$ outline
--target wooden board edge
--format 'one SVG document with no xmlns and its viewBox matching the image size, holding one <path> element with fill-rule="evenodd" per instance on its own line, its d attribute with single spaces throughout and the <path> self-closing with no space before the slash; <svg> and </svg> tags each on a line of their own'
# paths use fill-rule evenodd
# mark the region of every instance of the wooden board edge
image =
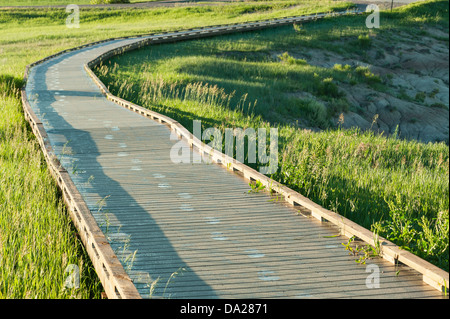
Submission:
<svg viewBox="0 0 450 319">
<path fill-rule="evenodd" d="M 79 232 L 80 237 L 93 264 L 93 265 L 109 299 L 141 299 L 141 297 L 129 276 L 126 273 L 122 265 L 113 251 L 106 238 L 96 222 L 69 175 L 62 167 L 57 159 L 54 158 L 52 148 L 47 138 L 47 134 L 42 124 L 32 110 L 26 95 L 25 88 L 21 89 L 22 104 L 26 119 L 30 125 L 35 136 L 40 145 L 48 166 L 50 172 L 62 192 L 63 199 L 66 204 L 69 214 L 75 226 Z"/>
</svg>

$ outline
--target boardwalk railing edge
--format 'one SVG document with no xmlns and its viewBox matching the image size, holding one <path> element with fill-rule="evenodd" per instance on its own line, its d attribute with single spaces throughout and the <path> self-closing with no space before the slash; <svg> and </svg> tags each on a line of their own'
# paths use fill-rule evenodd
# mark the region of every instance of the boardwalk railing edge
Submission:
<svg viewBox="0 0 450 319">
<path fill-rule="evenodd" d="M 210 156 L 213 161 L 224 166 L 231 171 L 241 173 L 248 181 L 259 181 L 268 189 L 282 196 L 289 204 L 303 208 L 303 213 L 308 213 L 320 221 L 327 221 L 335 225 L 341 230 L 341 234 L 349 238 L 354 236 L 375 247 L 380 247 L 382 257 L 392 263 L 403 263 L 422 274 L 424 282 L 440 291 L 446 291 L 449 281 L 449 274 L 441 269 L 407 251 L 401 249 L 391 242 L 381 237 L 376 237 L 374 233 L 338 214 L 326 209 L 293 190 L 205 144 L 176 121 L 168 117 L 135 104 L 113 95 L 93 72 L 91 68 L 116 55 L 143 47 L 150 44 L 165 43 L 244 31 L 248 31 L 318 19 L 328 16 L 328 14 L 317 14 L 310 16 L 290 17 L 252 22 L 213 26 L 208 27 L 162 33 L 109 51 L 88 62 L 84 67 L 86 71 L 107 98 L 119 105 L 146 117 L 157 121 L 170 127 L 178 136 L 186 139 L 191 147 L 196 149 L 201 153 Z M 30 68 L 65 53 L 115 40 L 134 38 L 144 38 L 150 34 L 134 36 L 113 38 L 94 42 L 62 51 L 35 62 L 26 67 L 24 78 L 24 85 L 21 91 L 24 113 L 42 149 L 51 173 L 57 182 L 75 225 L 79 231 L 80 235 L 106 293 L 109 298 L 137 299 L 142 298 L 115 254 L 67 172 L 56 157 L 50 144 L 45 129 L 31 108 L 25 90 Z M 332 16 L 347 14 L 362 14 L 358 11 L 339 13 L 331 13 Z M 178 32 L 193 31 L 190 33 L 178 34 Z"/>
</svg>

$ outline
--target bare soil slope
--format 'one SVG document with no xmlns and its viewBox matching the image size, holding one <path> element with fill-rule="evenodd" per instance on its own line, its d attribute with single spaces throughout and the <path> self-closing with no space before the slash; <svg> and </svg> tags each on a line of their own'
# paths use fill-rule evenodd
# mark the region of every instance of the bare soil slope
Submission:
<svg viewBox="0 0 450 319">
<path fill-rule="evenodd" d="M 387 84 L 388 90 L 379 89 L 363 84 L 350 85 L 343 83 L 339 83 L 339 89 L 344 92 L 351 106 L 349 112 L 343 114 L 344 121 L 342 125 L 347 128 L 357 126 L 364 130 L 371 129 L 388 134 L 392 134 L 397 131 L 401 138 L 414 139 L 424 142 L 444 141 L 448 143 L 449 135 L 449 59 L 448 34 L 438 29 L 432 28 L 423 29 L 421 36 L 416 36 L 406 33 L 383 33 L 372 38 L 372 45 L 365 56 L 350 54 L 341 55 L 336 53 L 319 49 L 308 49 L 296 55 L 297 58 L 307 58 L 309 64 L 330 68 L 337 64 L 356 66 L 369 66 L 372 72 L 384 78 Z M 352 45 L 349 40 L 341 39 L 342 45 Z M 339 120 L 339 114 L 333 119 L 336 124 Z"/>
</svg>

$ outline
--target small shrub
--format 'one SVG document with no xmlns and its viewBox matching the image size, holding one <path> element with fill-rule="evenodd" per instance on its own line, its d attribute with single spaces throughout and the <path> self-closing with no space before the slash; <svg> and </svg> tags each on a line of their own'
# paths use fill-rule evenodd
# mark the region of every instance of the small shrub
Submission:
<svg viewBox="0 0 450 319">
<path fill-rule="evenodd" d="M 437 102 L 439 103 L 434 103 L 431 105 L 430 106 L 430 107 L 439 108 L 447 109 L 448 108 L 445 104 L 441 103 Z"/>
<path fill-rule="evenodd" d="M 382 81 L 379 75 L 375 75 L 375 74 L 371 72 L 370 68 L 366 66 L 358 66 L 357 68 L 356 66 L 355 72 L 357 75 L 365 79 L 369 84 L 372 83 L 381 83 Z"/>
<path fill-rule="evenodd" d="M 293 25 L 294 29 L 296 32 L 297 33 L 302 34 L 306 33 L 304 29 L 303 30 L 303 25 L 301 24 L 294 23 Z"/>
<path fill-rule="evenodd" d="M 440 92 L 438 88 L 435 88 L 435 89 L 427 95 L 431 98 L 433 98 Z"/>
<path fill-rule="evenodd" d="M 367 49 L 371 47 L 372 45 L 372 40 L 369 35 L 359 35 L 357 41 L 360 48 Z"/>
<path fill-rule="evenodd" d="M 335 64 L 333 67 L 334 70 L 343 72 L 347 72 L 351 71 L 352 67 L 351 66 L 347 64 L 343 66 L 342 64 Z"/>
<path fill-rule="evenodd" d="M 415 97 L 415 99 L 417 102 L 424 103 L 425 101 L 426 96 L 425 92 L 418 92 Z"/>
<path fill-rule="evenodd" d="M 308 62 L 304 59 L 297 59 L 289 55 L 288 52 L 284 52 L 283 54 L 278 56 L 280 59 L 282 61 L 290 65 L 306 65 L 307 63 Z"/>
<path fill-rule="evenodd" d="M 318 84 L 317 89 L 317 94 L 321 96 L 332 98 L 338 98 L 343 96 L 341 95 L 343 95 L 341 91 L 339 91 L 338 86 L 333 82 L 333 78 L 329 77 L 331 78 L 326 78 L 324 79 Z"/>
</svg>

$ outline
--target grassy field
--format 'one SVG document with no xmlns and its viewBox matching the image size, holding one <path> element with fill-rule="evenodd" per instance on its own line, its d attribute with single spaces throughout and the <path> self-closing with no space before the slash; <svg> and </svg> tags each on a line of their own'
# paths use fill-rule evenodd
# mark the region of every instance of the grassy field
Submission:
<svg viewBox="0 0 450 319">
<path fill-rule="evenodd" d="M 321 11 L 333 7 L 337 9 L 347 8 L 347 4 L 333 1 L 322 1 L 320 5 L 311 0 L 295 1 L 249 2 L 232 4 L 225 7 L 165 8 L 127 11 L 119 10 L 86 9 L 81 12 L 79 29 L 68 29 L 65 25 L 67 14 L 64 9 L 14 10 L 0 10 L 0 212 L 0 298 L 100 298 L 102 288 L 67 213 L 56 185 L 50 176 L 38 144 L 25 121 L 17 89 L 23 85 L 23 75 L 26 65 L 62 50 L 106 38 L 196 27 L 215 24 L 248 21 Z M 70 264 L 76 264 L 81 270 L 80 289 L 64 289 L 64 283 L 68 275 L 65 271 Z"/>
<path fill-rule="evenodd" d="M 374 231 L 445 270 L 449 271 L 449 147 L 444 143 L 425 143 L 403 140 L 394 135 L 384 136 L 356 129 L 341 129 L 338 123 L 330 123 L 330 116 L 346 112 L 350 106 L 338 87 L 343 84 L 363 84 L 381 91 L 389 90 L 388 79 L 371 72 L 370 68 L 338 65 L 328 68 L 311 65 L 306 60 L 293 58 L 289 53 L 299 48 L 324 48 L 342 53 L 364 55 L 370 46 L 371 38 L 384 34 L 398 34 L 402 32 L 418 37 L 428 27 L 432 26 L 448 32 L 448 1 L 427 1 L 383 14 L 381 29 L 368 31 L 364 16 L 329 19 L 303 25 L 164 45 L 155 45 L 114 58 L 96 69 L 96 73 L 114 94 L 174 118 L 191 131 L 194 119 L 201 119 L 203 128 L 214 126 L 223 130 L 227 127 L 279 127 L 280 159 L 279 170 L 272 177 L 303 194 L 318 203 Z M 337 47 L 332 41 L 346 38 L 351 45 Z M 324 129 L 319 131 L 302 129 L 302 122 Z M 292 98 L 300 92 L 306 92 L 306 98 Z M 317 100 L 329 101 L 330 108 Z M 442 41 L 448 46 L 448 37 Z"/>
</svg>

